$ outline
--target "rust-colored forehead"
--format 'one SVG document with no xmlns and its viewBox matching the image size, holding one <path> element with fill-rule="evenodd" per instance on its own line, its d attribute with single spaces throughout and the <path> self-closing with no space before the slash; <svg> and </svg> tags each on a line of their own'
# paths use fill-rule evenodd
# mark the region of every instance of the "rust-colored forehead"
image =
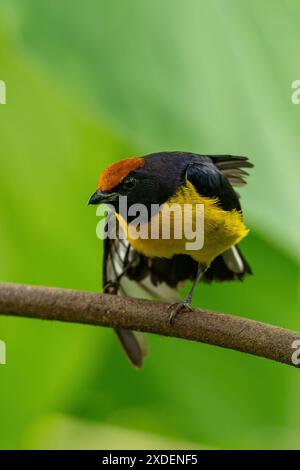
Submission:
<svg viewBox="0 0 300 470">
<path fill-rule="evenodd" d="M 139 168 L 144 165 L 144 159 L 140 157 L 132 157 L 125 160 L 119 161 L 111 165 L 101 174 L 98 184 L 98 189 L 102 191 L 109 191 L 115 187 L 123 181 L 130 172 Z"/>
</svg>

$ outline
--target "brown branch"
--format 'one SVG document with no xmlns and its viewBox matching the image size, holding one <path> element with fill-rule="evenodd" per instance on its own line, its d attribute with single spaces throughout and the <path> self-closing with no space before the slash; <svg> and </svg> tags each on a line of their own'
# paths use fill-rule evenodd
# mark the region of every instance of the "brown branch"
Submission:
<svg viewBox="0 0 300 470">
<path fill-rule="evenodd" d="M 292 363 L 292 355 L 295 350 L 292 345 L 295 340 L 300 340 L 300 333 L 240 317 L 199 309 L 178 314 L 172 326 L 168 323 L 169 313 L 166 304 L 158 302 L 113 296 L 108 294 L 101 295 L 97 293 L 4 283 L 0 285 L 0 315 L 9 315 L 86 324 L 134 330 L 197 341 L 227 348 L 266 358 L 296 367 L 300 366 Z"/>
</svg>

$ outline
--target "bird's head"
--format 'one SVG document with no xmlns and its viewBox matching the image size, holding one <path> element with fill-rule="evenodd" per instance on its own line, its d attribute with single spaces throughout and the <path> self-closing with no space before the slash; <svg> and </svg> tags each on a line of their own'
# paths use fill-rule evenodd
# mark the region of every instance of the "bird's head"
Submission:
<svg viewBox="0 0 300 470">
<path fill-rule="evenodd" d="M 165 152 L 149 155 L 142 157 L 134 157 L 119 161 L 111 165 L 103 171 L 100 177 L 96 191 L 89 200 L 89 204 L 96 205 L 104 203 L 108 203 L 114 206 L 118 213 L 119 204 L 119 196 L 126 196 L 128 207 L 134 204 L 144 204 L 149 209 L 152 204 L 162 204 L 168 200 L 176 191 L 183 180 L 184 170 L 183 160 L 179 160 L 170 153 Z"/>
</svg>

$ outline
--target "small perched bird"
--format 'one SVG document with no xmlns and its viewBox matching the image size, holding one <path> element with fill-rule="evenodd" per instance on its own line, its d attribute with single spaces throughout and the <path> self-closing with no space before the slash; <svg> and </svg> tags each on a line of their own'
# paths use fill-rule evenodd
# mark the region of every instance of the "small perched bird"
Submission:
<svg viewBox="0 0 300 470">
<path fill-rule="evenodd" d="M 247 173 L 244 169 L 254 167 L 246 157 L 223 155 L 201 155 L 184 152 L 161 152 L 140 157 L 132 157 L 112 164 L 101 174 L 96 192 L 90 197 L 89 204 L 109 204 L 113 208 L 108 216 L 107 224 L 112 216 L 126 236 L 107 237 L 104 241 L 103 276 L 103 287 L 105 292 L 129 296 L 134 282 L 136 294 L 137 287 L 149 295 L 165 301 L 173 301 L 178 298 L 178 290 L 184 281 L 192 280 L 192 288 L 184 301 L 175 304 L 170 316 L 170 322 L 182 308 L 189 308 L 195 288 L 199 282 L 242 280 L 247 273 L 251 274 L 251 269 L 237 245 L 249 232 L 244 223 L 238 194 L 232 186 L 244 186 Z M 185 236 L 179 237 L 172 236 L 172 229 L 177 221 L 176 211 L 170 215 L 171 222 L 170 237 L 165 239 L 162 234 L 163 215 L 166 207 L 171 207 L 175 204 L 180 208 L 191 207 L 190 212 L 192 223 L 196 216 L 194 208 L 197 204 L 204 206 L 203 245 L 200 249 L 189 249 Z M 125 330 L 115 330 L 130 360 L 135 367 L 141 367 L 147 349 L 142 334 Z M 133 221 L 127 210 L 135 204 L 141 204 L 148 210 L 146 220 L 139 221 L 139 226 L 147 226 L 148 237 L 133 237 L 130 229 Z M 158 236 L 152 237 L 150 228 L 154 221 L 159 225 L 160 230 Z M 127 209 L 121 208 L 120 196 L 126 197 Z"/>
</svg>

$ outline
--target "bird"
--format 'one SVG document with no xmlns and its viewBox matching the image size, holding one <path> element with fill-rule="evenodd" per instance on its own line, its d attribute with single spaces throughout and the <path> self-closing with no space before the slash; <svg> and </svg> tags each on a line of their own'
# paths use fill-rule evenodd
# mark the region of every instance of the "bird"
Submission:
<svg viewBox="0 0 300 470">
<path fill-rule="evenodd" d="M 106 204 L 109 208 L 106 220 L 106 229 L 112 221 L 118 229 L 110 236 L 105 236 L 104 245 L 102 281 L 104 292 L 119 295 L 130 295 L 138 291 L 143 295 L 171 303 L 170 324 L 174 321 L 181 309 L 189 309 L 197 285 L 202 282 L 243 280 L 245 276 L 253 272 L 237 244 L 248 235 L 249 230 L 245 224 L 240 202 L 240 196 L 234 187 L 245 186 L 248 173 L 244 170 L 254 166 L 246 156 L 220 155 L 209 155 L 178 151 L 163 151 L 139 157 L 125 158 L 110 165 L 101 173 L 96 190 L 89 199 L 89 205 Z M 196 213 L 194 209 L 197 205 L 203 208 L 203 243 L 200 249 L 189 249 L 184 235 L 179 238 L 173 237 L 170 229 L 170 238 L 162 238 L 165 210 L 175 204 L 177 208 L 192 207 L 190 213 L 193 224 Z M 143 333 L 117 329 L 116 333 L 132 365 L 137 368 L 141 367 L 148 350 Z M 140 218 L 136 225 L 128 209 L 137 204 L 146 209 L 144 218 Z M 192 281 L 192 286 L 186 298 L 180 302 L 179 291 L 186 281 Z M 147 237 L 133 237 L 131 229 L 142 228 L 146 227 Z M 159 235 L 151 238 L 150 227 L 158 223 Z M 171 217 L 171 229 L 176 224 L 178 216 L 175 211 Z M 127 205 L 124 210 L 120 202 L 122 198 L 126 198 Z"/>
</svg>

